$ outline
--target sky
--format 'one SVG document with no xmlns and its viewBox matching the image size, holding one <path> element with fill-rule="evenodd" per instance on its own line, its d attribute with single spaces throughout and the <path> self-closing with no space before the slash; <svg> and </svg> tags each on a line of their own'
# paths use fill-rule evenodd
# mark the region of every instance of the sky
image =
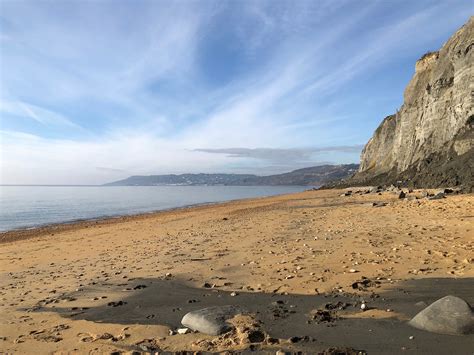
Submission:
<svg viewBox="0 0 474 355">
<path fill-rule="evenodd" d="M 271 174 L 322 164 L 358 163 L 362 148 L 384 117 L 395 112 L 403 102 L 403 90 L 414 73 L 415 61 L 428 51 L 438 50 L 446 40 L 474 14 L 473 1 L 397 0 L 268 0 L 202 0 L 198 1 L 92 0 L 0 0 L 0 184 L 100 184 L 136 175 L 210 172 Z"/>
</svg>

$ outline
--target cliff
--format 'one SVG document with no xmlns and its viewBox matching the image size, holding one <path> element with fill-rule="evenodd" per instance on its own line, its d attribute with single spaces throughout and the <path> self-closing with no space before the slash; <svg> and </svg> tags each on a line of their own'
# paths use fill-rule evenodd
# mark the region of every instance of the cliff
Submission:
<svg viewBox="0 0 474 355">
<path fill-rule="evenodd" d="M 462 186 L 468 190 L 472 190 L 474 165 L 474 108 L 474 16 L 452 36 L 438 52 L 429 52 L 416 62 L 415 73 L 404 93 L 404 103 L 396 114 L 386 117 L 377 129 L 362 151 L 359 171 L 352 179 L 352 183 L 365 184 L 384 184 L 401 182 L 405 185 L 421 187 Z"/>
</svg>

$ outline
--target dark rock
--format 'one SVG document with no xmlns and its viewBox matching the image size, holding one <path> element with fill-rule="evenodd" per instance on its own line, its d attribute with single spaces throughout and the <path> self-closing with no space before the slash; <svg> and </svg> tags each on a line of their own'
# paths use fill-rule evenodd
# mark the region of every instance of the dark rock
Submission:
<svg viewBox="0 0 474 355">
<path fill-rule="evenodd" d="M 251 343 L 260 343 L 264 341 L 265 339 L 265 335 L 262 331 L 258 330 L 250 330 L 248 333 L 248 338 Z"/>
<path fill-rule="evenodd" d="M 289 342 L 292 343 L 297 343 L 301 341 L 303 339 L 300 337 L 294 336 L 290 338 L 289 337 Z"/>
<path fill-rule="evenodd" d="M 108 306 L 115 307 L 122 306 L 127 304 L 127 302 L 123 301 L 119 301 L 117 302 L 110 302 L 106 305 Z"/>
<path fill-rule="evenodd" d="M 279 342 L 279 339 L 271 337 L 268 337 L 266 341 L 268 344 L 272 345 L 279 344 L 280 340 Z"/>
<path fill-rule="evenodd" d="M 365 290 L 368 288 L 373 287 L 377 287 L 380 283 L 380 281 L 374 280 L 369 279 L 365 277 L 362 277 L 362 279 L 355 282 L 351 285 L 353 289 L 361 290 Z"/>
<path fill-rule="evenodd" d="M 347 304 L 349 303 L 338 301 L 340 302 L 334 303 L 328 303 L 324 305 L 324 308 L 327 310 L 345 310 L 351 304 Z"/>
<path fill-rule="evenodd" d="M 474 316 L 470 305 L 462 299 L 454 296 L 446 296 L 433 303 L 417 314 L 409 323 L 412 327 L 436 333 L 457 335 L 468 334 L 472 334 L 474 331 Z"/>
<path fill-rule="evenodd" d="M 400 199 L 404 199 L 406 197 L 406 193 L 403 191 L 402 190 L 399 194 L 398 198 Z"/>
<path fill-rule="evenodd" d="M 313 315 L 312 319 L 318 323 L 327 323 L 335 321 L 337 318 L 337 317 L 333 315 L 333 313 L 327 310 L 317 310 Z"/>
<path fill-rule="evenodd" d="M 321 355 L 365 355 L 368 353 L 362 350 L 358 350 L 351 348 L 329 348 L 325 350 L 316 354 Z"/>
</svg>

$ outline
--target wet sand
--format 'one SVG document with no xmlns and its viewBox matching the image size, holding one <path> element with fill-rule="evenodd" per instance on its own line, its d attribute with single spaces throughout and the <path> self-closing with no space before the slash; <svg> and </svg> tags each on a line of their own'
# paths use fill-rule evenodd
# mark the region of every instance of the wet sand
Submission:
<svg viewBox="0 0 474 355">
<path fill-rule="evenodd" d="M 0 272 L 1 300 L 0 351 L 19 353 L 83 352 L 102 353 L 144 351 L 194 351 L 257 350 L 274 354 L 277 350 L 315 352 L 333 347 L 358 349 L 371 353 L 442 353 L 471 354 L 474 348 L 474 336 L 453 336 L 434 334 L 410 328 L 405 322 L 425 306 L 449 293 L 474 303 L 474 231 L 474 195 L 452 195 L 440 200 L 400 200 L 392 193 L 341 196 L 342 190 L 326 190 L 196 207 L 151 214 L 12 232 L 0 235 Z M 242 322 L 255 322 L 272 340 L 250 344 L 234 333 L 218 338 L 197 333 L 169 335 L 169 331 L 179 327 L 182 316 L 189 311 L 211 306 L 228 304 L 241 305 L 253 317 Z M 384 207 L 372 207 L 373 202 L 387 202 Z M 359 309 L 362 302 L 367 303 L 367 311 Z"/>
</svg>

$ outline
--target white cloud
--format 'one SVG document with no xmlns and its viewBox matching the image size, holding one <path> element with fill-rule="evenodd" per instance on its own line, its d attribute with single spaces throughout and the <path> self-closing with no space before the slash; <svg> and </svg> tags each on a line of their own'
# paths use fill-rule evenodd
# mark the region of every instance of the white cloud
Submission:
<svg viewBox="0 0 474 355">
<path fill-rule="evenodd" d="M 44 125 L 78 128 L 78 118 L 91 135 L 79 141 L 66 136 L 47 140 L 28 126 L 20 133 L 17 126 L 1 134 L 2 183 L 101 183 L 135 174 L 211 171 L 222 171 L 251 167 L 248 160 L 192 150 L 234 147 L 288 149 L 317 146 L 335 146 L 363 143 L 366 138 L 353 132 L 362 122 L 354 122 L 352 110 L 344 109 L 345 97 L 330 101 L 322 99 L 343 89 L 375 67 L 421 47 L 435 37 L 440 38 L 466 15 L 447 11 L 449 4 L 433 4 L 424 11 L 385 22 L 375 21 L 375 30 L 366 30 L 365 26 L 372 18 L 381 2 L 371 2 L 346 15 L 344 6 L 355 2 L 287 2 L 256 2 L 246 3 L 245 18 L 240 23 L 239 44 L 249 56 L 256 56 L 262 48 L 271 47 L 271 55 L 261 60 L 257 67 L 216 88 L 203 83 L 198 59 L 200 45 L 210 30 L 221 30 L 210 25 L 226 6 L 221 3 L 201 2 L 148 3 L 131 15 L 119 5 L 111 12 L 107 2 L 72 2 L 75 11 L 59 14 L 61 7 L 47 8 L 38 3 L 2 4 L 9 14 L 7 32 L 0 33 L 2 50 L 8 49 L 8 56 L 2 56 L 0 113 L 21 116 Z M 180 95 L 161 95 L 148 90 L 149 85 L 170 81 L 180 89 Z M 88 107 L 98 102 L 103 109 L 95 111 Z M 55 107 L 69 106 L 68 116 Z M 329 25 L 328 14 L 337 22 Z M 432 21 L 444 13 L 443 21 Z M 101 131 L 94 131 L 97 121 Z M 329 155 L 317 159 L 328 161 Z"/>
<path fill-rule="evenodd" d="M 60 114 L 44 108 L 34 105 L 19 101 L 0 101 L 0 113 L 7 114 L 20 117 L 25 117 L 47 126 L 52 125 L 66 126 L 82 130 L 82 127 L 81 127 L 64 116 Z"/>
</svg>

